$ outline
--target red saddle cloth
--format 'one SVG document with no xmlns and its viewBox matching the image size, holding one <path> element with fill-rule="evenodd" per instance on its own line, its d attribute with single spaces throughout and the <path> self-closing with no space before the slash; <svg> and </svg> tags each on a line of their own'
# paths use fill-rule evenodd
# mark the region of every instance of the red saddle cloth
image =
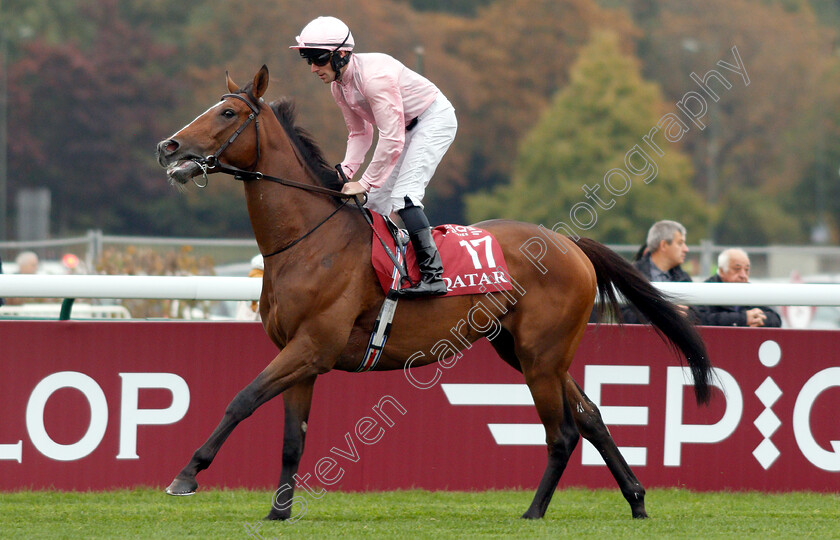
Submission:
<svg viewBox="0 0 840 540">
<path fill-rule="evenodd" d="M 484 293 L 512 289 L 503 253 L 497 241 L 488 231 L 476 227 L 446 224 L 434 228 L 432 234 L 439 251 L 444 268 L 443 277 L 448 289 L 447 296 Z M 393 288 L 401 288 L 400 275 L 375 234 L 372 239 L 372 263 L 385 294 Z M 375 230 L 394 255 L 398 255 L 401 263 L 403 258 L 397 253 L 394 240 L 383 216 L 372 211 Z M 409 275 L 414 282 L 418 281 L 420 277 L 413 246 L 409 243 L 405 251 Z"/>
</svg>

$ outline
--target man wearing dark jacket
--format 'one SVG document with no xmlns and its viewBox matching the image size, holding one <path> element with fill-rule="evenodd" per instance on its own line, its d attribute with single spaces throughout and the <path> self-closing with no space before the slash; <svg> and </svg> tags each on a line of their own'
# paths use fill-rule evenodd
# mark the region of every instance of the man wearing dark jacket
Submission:
<svg viewBox="0 0 840 540">
<path fill-rule="evenodd" d="M 698 310 L 700 314 L 701 324 L 715 326 L 781 327 L 781 319 L 778 313 L 769 307 L 761 306 L 700 306 Z M 741 249 L 734 248 L 723 251 L 718 258 L 718 273 L 705 281 L 711 283 L 749 283 L 750 263 L 748 255 Z"/>
<path fill-rule="evenodd" d="M 692 282 L 691 278 L 681 267 L 689 250 L 686 241 L 686 228 L 676 221 L 663 220 L 655 223 L 648 232 L 645 248 L 633 265 L 645 277 L 654 282 Z M 620 312 L 625 323 L 634 324 L 646 322 L 636 310 L 630 307 L 624 307 Z M 692 307 L 677 305 L 678 310 L 693 322 L 697 322 L 699 318 L 697 311 Z"/>
</svg>

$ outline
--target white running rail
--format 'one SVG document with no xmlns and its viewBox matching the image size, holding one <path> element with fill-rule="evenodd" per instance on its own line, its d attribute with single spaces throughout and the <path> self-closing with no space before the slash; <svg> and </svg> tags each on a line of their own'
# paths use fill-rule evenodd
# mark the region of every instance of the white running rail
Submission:
<svg viewBox="0 0 840 540">
<path fill-rule="evenodd" d="M 0 275 L 0 298 L 18 297 L 29 298 L 153 299 L 208 300 L 258 300 L 261 292 L 262 279 L 241 277 L 198 276 L 126 276 L 104 275 L 20 275 Z"/>
<path fill-rule="evenodd" d="M 0 275 L 0 297 L 51 298 L 143 299 L 220 300 L 259 300 L 262 279 L 242 277 L 190 276 L 38 275 Z M 840 306 L 840 284 L 728 284 L 706 283 L 654 283 L 658 288 L 670 295 L 678 302 L 689 305 L 765 305 L 770 306 L 793 305 L 818 306 Z"/>
</svg>

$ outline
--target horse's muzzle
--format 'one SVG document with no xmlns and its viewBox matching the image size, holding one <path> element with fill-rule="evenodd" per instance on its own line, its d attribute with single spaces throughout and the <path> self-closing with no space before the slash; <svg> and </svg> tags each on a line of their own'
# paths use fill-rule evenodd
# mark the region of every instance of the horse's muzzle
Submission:
<svg viewBox="0 0 840 540">
<path fill-rule="evenodd" d="M 167 139 L 157 144 L 157 156 L 159 164 L 163 167 L 167 167 L 173 160 L 180 146 L 178 142 L 172 139 Z"/>
<path fill-rule="evenodd" d="M 176 182 L 180 184 L 184 184 L 191 179 L 203 173 L 203 171 L 200 165 L 194 161 L 198 156 L 192 156 L 182 151 L 179 143 L 173 139 L 167 139 L 157 144 L 157 156 L 159 164 L 167 169 L 167 175 L 171 182 Z"/>
</svg>

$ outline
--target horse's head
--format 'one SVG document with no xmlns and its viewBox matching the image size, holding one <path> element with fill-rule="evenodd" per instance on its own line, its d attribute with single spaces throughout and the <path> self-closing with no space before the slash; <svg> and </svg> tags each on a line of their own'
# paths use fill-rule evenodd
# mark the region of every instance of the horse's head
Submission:
<svg viewBox="0 0 840 540">
<path fill-rule="evenodd" d="M 185 184 L 188 180 L 202 174 L 223 156 L 225 162 L 239 168 L 247 168 L 255 165 L 259 155 L 259 124 L 257 117 L 263 105 L 260 100 L 269 85 L 268 68 L 264 64 L 252 81 L 241 88 L 226 74 L 228 92 L 222 99 L 175 134 L 157 145 L 157 154 L 160 165 L 167 168 L 167 174 L 171 183 Z"/>
</svg>

